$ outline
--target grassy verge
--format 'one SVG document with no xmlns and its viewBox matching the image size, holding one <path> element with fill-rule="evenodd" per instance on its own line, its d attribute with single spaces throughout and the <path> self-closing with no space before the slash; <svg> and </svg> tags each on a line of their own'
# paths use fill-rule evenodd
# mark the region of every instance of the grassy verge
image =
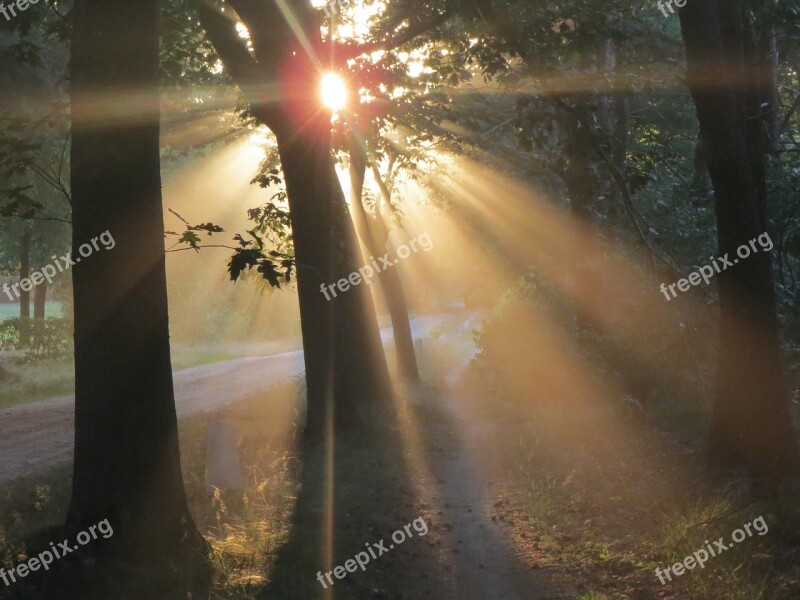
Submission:
<svg viewBox="0 0 800 600">
<path fill-rule="evenodd" d="M 285 541 L 296 496 L 297 476 L 297 460 L 291 441 L 293 424 L 289 416 L 292 410 L 296 386 L 288 385 L 272 389 L 269 393 L 220 413 L 195 417 L 180 423 L 182 456 L 187 494 L 196 523 L 213 547 L 212 558 L 216 571 L 212 598 L 254 598 L 266 581 L 266 576 L 278 550 Z M 60 540 L 68 506 L 71 485 L 69 468 L 63 468 L 44 477 L 19 480 L 3 491 L 0 504 L 0 566 L 8 568 L 25 559 L 30 549 L 46 547 L 50 541 Z M 209 423 L 216 419 L 232 423 L 238 435 L 238 452 L 245 485 L 243 492 L 235 494 L 208 491 L 205 484 L 206 444 Z"/>
<path fill-rule="evenodd" d="M 210 598 L 246 600 L 262 597 L 268 587 L 269 598 L 290 599 L 318 597 L 322 588 L 315 577 L 323 547 L 320 532 L 324 488 L 316 486 L 324 481 L 325 463 L 313 459 L 301 469 L 296 437 L 298 385 L 287 384 L 217 413 L 190 418 L 180 423 L 182 463 L 188 499 L 195 522 L 211 545 L 215 575 Z M 420 515 L 420 507 L 407 478 L 403 451 L 388 432 L 385 437 L 367 445 L 363 439 L 346 440 L 337 445 L 335 565 L 364 549 L 364 544 L 384 538 Z M 60 540 L 70 494 L 70 469 L 63 469 L 46 477 L 15 482 L 0 498 L 0 566 L 8 568 L 25 559 L 30 549 L 46 547 L 52 540 Z M 230 423 L 236 432 L 238 457 L 244 478 L 244 491 L 233 493 L 207 490 L 205 478 L 209 424 L 215 421 Z M 410 566 L 412 560 L 426 562 L 425 550 L 409 543 L 407 552 L 399 552 L 335 583 L 345 597 L 368 597 L 374 590 L 404 588 L 406 573 L 422 570 L 419 564 Z M 305 508 L 297 512 L 301 478 L 307 483 Z M 425 588 L 435 590 L 435 581 L 427 580 Z"/>
<path fill-rule="evenodd" d="M 212 558 L 216 573 L 211 598 L 254 598 L 265 583 L 278 551 L 288 537 L 290 520 L 296 499 L 299 473 L 297 455 L 294 445 L 292 414 L 286 410 L 296 394 L 296 386 L 287 386 L 272 389 L 268 395 L 242 403 L 215 415 L 190 419 L 181 425 L 182 450 L 186 487 L 191 509 L 198 526 L 213 548 Z M 240 492 L 208 491 L 205 478 L 208 426 L 212 420 L 223 420 L 232 425 L 238 436 L 238 453 L 245 489 Z"/>
<path fill-rule="evenodd" d="M 49 360 L 43 360 L 34 363 L 14 365 L 0 365 L 10 376 L 0 383 L 0 408 L 4 408 L 19 404 L 23 404 L 49 398 L 71 394 L 74 388 L 74 375 L 72 362 Z"/>
<path fill-rule="evenodd" d="M 578 583 L 577 597 L 583 600 L 645 600 L 663 598 L 702 600 L 788 600 L 800 596 L 800 567 L 798 560 L 800 514 L 797 489 L 787 489 L 767 500 L 755 501 L 743 482 L 733 479 L 712 480 L 704 469 L 703 436 L 706 414 L 700 410 L 664 406 L 648 415 L 633 414 L 622 420 L 625 443 L 611 443 L 623 435 L 619 430 L 602 432 L 597 437 L 576 435 L 570 440 L 550 429 L 547 416 L 522 422 L 514 410 L 504 410 L 493 395 L 491 405 L 479 392 L 470 399 L 483 408 L 484 418 L 499 420 L 507 434 L 495 450 L 505 454 L 511 481 L 511 499 L 502 509 L 506 521 L 514 524 L 533 544 L 547 566 L 557 568 Z M 755 533 L 709 560 L 703 568 L 695 567 L 661 583 L 654 569 L 670 567 L 711 543 L 722 537 L 727 546 L 734 531 L 762 516 L 770 531 L 763 536 Z M 577 421 L 609 422 L 603 415 L 582 415 Z"/>
</svg>

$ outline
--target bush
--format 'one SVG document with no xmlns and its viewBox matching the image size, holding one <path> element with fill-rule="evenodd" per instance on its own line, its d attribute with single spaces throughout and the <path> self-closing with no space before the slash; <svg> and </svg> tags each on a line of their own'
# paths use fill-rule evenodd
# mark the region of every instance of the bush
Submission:
<svg viewBox="0 0 800 600">
<path fill-rule="evenodd" d="M 0 321 L 0 351 L 12 351 L 22 353 L 22 361 L 27 362 L 42 359 L 64 359 L 72 352 L 72 322 L 67 318 L 28 319 L 13 318 Z"/>
</svg>

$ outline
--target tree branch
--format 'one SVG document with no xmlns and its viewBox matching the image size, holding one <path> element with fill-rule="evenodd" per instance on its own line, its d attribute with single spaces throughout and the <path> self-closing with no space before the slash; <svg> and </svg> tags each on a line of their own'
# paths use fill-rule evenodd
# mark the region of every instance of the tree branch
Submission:
<svg viewBox="0 0 800 600">
<path fill-rule="evenodd" d="M 395 49 L 423 34 L 427 33 L 446 23 L 455 14 L 449 9 L 426 20 L 411 24 L 405 29 L 381 40 L 353 45 L 344 45 L 340 44 L 337 50 L 337 58 L 343 61 L 349 60 L 378 51 L 387 51 Z"/>
<path fill-rule="evenodd" d="M 209 40 L 214 47 L 226 70 L 241 90 L 245 98 L 267 126 L 271 128 L 278 122 L 270 109 L 271 99 L 279 97 L 276 93 L 278 85 L 273 70 L 259 63 L 251 54 L 242 38 L 238 34 L 233 16 L 233 10 L 229 8 L 224 13 L 222 6 L 214 0 L 194 0 L 199 15 L 201 24 Z"/>
</svg>

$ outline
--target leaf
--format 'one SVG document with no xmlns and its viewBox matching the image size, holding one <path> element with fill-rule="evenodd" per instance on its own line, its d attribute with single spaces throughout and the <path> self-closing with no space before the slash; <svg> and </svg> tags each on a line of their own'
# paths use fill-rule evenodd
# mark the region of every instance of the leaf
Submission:
<svg viewBox="0 0 800 600">
<path fill-rule="evenodd" d="M 232 281 L 237 282 L 243 271 L 248 270 L 258 265 L 260 254 L 257 250 L 240 249 L 236 251 L 229 261 L 228 270 Z"/>
<path fill-rule="evenodd" d="M 190 230 L 187 230 L 181 237 L 178 242 L 180 244 L 187 244 L 193 248 L 197 249 L 200 242 L 200 238 L 197 234 Z"/>
</svg>

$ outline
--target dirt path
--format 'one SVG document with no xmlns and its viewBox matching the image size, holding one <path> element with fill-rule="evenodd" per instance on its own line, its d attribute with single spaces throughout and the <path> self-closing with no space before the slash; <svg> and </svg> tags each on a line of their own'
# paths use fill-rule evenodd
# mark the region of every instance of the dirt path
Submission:
<svg viewBox="0 0 800 600">
<path fill-rule="evenodd" d="M 13 407 L 0 411 L 0 486 L 23 476 L 39 475 L 71 463 L 74 446 L 74 396 L 68 396 Z M 303 373 L 304 369 L 302 350 L 270 356 L 241 358 L 216 364 L 186 369 L 175 373 L 174 380 L 177 412 L 180 419 L 196 414 L 218 410 L 263 392 L 273 386 L 292 379 Z M 417 318 L 411 323 L 415 337 L 424 337 L 446 316 L 432 315 Z M 385 343 L 392 339 L 391 328 L 381 332 Z"/>
<path fill-rule="evenodd" d="M 0 485 L 23 476 L 41 474 L 69 463 L 72 458 L 74 443 L 74 396 L 69 396 L 14 407 L 0 411 Z M 217 364 L 183 370 L 175 374 L 176 407 L 180 418 L 221 408 L 258 393 L 271 386 L 303 373 L 303 352 L 292 352 L 269 357 L 238 359 Z"/>
<path fill-rule="evenodd" d="M 554 593 L 547 573 L 535 568 L 534 554 L 518 538 L 503 520 L 506 468 L 492 451 L 493 440 L 503 433 L 495 430 L 461 400 L 457 390 L 462 368 L 456 368 L 446 378 L 453 386 L 450 391 L 439 396 L 430 418 L 418 423 L 418 469 L 413 469 L 417 480 L 421 511 L 430 525 L 428 562 L 416 563 L 398 573 L 404 600 L 540 600 L 569 597 Z M 73 442 L 73 397 L 64 397 L 0 411 L 0 484 L 25 475 L 46 473 L 51 469 L 68 464 L 71 459 Z M 176 404 L 180 418 L 229 406 L 303 373 L 303 352 L 291 352 L 273 356 L 238 359 L 217 364 L 183 370 L 175 374 Z M 423 337 L 444 320 L 440 317 L 419 319 L 414 324 L 414 337 Z M 467 332 L 474 324 L 467 319 L 458 328 Z M 472 357 L 472 349 L 464 351 L 464 365 Z M 444 588 L 428 586 L 435 578 Z M 391 339 L 391 330 L 383 332 L 385 342 Z M 453 337 L 472 338 L 455 333 Z"/>
<path fill-rule="evenodd" d="M 541 600 L 568 597 L 559 595 L 548 573 L 538 569 L 531 547 L 518 537 L 504 521 L 507 486 L 508 465 L 493 452 L 493 441 L 503 434 L 473 412 L 463 401 L 458 391 L 462 368 L 457 368 L 446 377 L 452 389 L 438 398 L 431 420 L 420 424 L 420 432 L 425 458 L 415 469 L 425 510 L 432 524 L 429 543 L 435 548 L 438 561 L 437 569 L 445 574 L 448 600 Z M 467 348 L 464 353 L 464 366 L 475 352 Z M 472 323 L 466 322 L 461 328 L 471 329 Z M 410 592 L 409 598 L 418 597 Z"/>
<path fill-rule="evenodd" d="M 514 541 L 497 517 L 496 505 L 503 492 L 503 484 L 495 479 L 498 474 L 490 470 L 485 460 L 485 445 L 491 443 L 492 431 L 482 429 L 454 408 L 455 399 L 449 398 L 447 408 L 453 420 L 434 433 L 442 448 L 432 462 L 438 487 L 433 491 L 435 506 L 444 513 L 437 520 L 441 522 L 444 530 L 438 533 L 447 556 L 441 556 L 449 564 L 450 586 L 455 600 L 531 600 L 545 597 L 546 586 L 521 550 L 514 546 Z"/>
</svg>

